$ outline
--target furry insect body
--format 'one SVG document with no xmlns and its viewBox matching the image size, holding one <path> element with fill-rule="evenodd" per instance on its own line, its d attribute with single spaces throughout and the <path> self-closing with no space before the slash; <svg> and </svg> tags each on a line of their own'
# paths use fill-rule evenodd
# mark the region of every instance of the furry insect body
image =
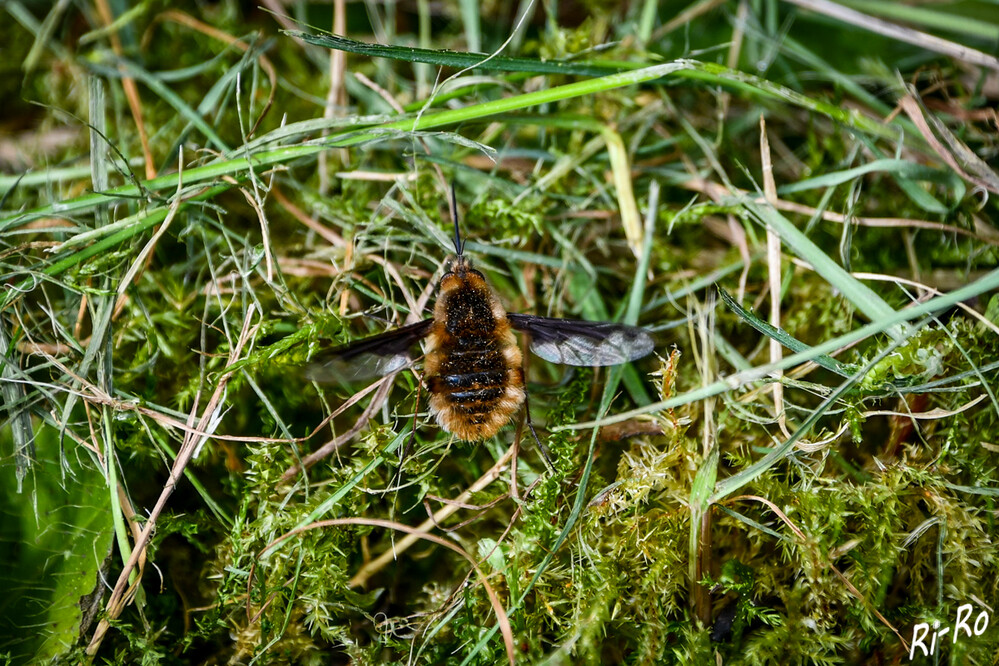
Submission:
<svg viewBox="0 0 999 666">
<path fill-rule="evenodd" d="M 399 370 L 413 363 L 412 349 L 423 339 L 426 343 L 424 382 L 430 394 L 429 407 L 440 427 L 466 441 L 480 441 L 494 436 L 527 401 L 522 354 L 512 331 L 517 330 L 531 336 L 530 349 L 538 356 L 550 362 L 578 366 L 607 366 L 635 360 L 653 352 L 653 340 L 644 329 L 628 325 L 555 318 L 506 312 L 483 275 L 465 259 L 457 222 L 456 207 L 452 190 L 452 208 L 454 212 L 454 255 L 445 265 L 432 318 L 377 335 L 327 353 L 311 365 L 307 373 L 312 380 L 353 379 L 385 375 Z"/>
<path fill-rule="evenodd" d="M 431 396 L 429 402 L 431 411 L 442 428 L 467 441 L 480 441 L 493 436 L 507 423 L 525 400 L 523 359 L 504 309 L 481 274 L 470 267 L 462 256 L 454 260 L 450 271 L 442 277 L 432 324 L 428 335 L 425 365 L 425 381 Z"/>
</svg>

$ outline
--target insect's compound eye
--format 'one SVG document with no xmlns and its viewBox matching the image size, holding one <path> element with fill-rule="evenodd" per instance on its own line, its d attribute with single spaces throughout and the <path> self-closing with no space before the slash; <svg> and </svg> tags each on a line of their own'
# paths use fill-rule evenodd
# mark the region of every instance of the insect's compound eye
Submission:
<svg viewBox="0 0 999 666">
<path fill-rule="evenodd" d="M 438 290 L 442 289 L 447 283 L 457 279 L 456 270 L 458 267 L 459 262 L 457 257 L 451 256 L 446 259 L 443 265 L 443 273 L 440 278 L 437 286 Z"/>
<path fill-rule="evenodd" d="M 442 292 L 460 285 L 461 279 L 455 272 L 446 272 L 441 278 L 437 286 L 438 292 Z"/>
</svg>

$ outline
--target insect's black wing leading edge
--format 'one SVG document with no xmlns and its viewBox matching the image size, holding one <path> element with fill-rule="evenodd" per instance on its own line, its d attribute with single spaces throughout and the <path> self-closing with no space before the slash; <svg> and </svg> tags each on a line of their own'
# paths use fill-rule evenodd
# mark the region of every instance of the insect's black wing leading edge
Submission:
<svg viewBox="0 0 999 666">
<path fill-rule="evenodd" d="M 533 315 L 510 313 L 508 319 L 513 327 L 531 335 L 531 350 L 540 357 L 551 362 L 576 366 L 602 366 L 619 364 L 646 356 L 654 350 L 653 340 L 644 329 L 620 324 L 543 317 Z"/>
<path fill-rule="evenodd" d="M 427 319 L 422 321 L 362 339 L 351 344 L 324 353 L 314 358 L 306 370 L 306 377 L 311 380 L 325 383 L 372 378 L 382 376 L 403 368 L 411 362 L 412 358 L 410 351 L 429 331 L 434 320 Z"/>
</svg>

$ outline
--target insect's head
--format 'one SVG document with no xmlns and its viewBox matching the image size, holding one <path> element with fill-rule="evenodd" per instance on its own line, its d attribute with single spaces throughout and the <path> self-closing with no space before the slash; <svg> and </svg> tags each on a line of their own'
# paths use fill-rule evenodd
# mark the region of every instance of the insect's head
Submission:
<svg viewBox="0 0 999 666">
<path fill-rule="evenodd" d="M 472 267 L 472 263 L 462 255 L 448 257 L 445 261 L 444 266 L 444 274 L 441 279 L 442 281 L 449 276 L 456 276 L 460 278 L 464 278 L 471 274 L 483 278 L 482 273 Z"/>
</svg>

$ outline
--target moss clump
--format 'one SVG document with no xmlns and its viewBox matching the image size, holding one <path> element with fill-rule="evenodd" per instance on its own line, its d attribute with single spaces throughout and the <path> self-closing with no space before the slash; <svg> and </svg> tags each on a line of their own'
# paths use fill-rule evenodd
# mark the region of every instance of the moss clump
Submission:
<svg viewBox="0 0 999 666">
<path fill-rule="evenodd" d="M 2 39 L 20 66 L 0 130 L 0 267 L 7 288 L 0 303 L 0 389 L 7 418 L 0 430 L 0 575 L 10 589 L 0 611 L 0 655 L 15 663 L 506 663 L 669 664 L 847 664 L 903 662 L 920 623 L 952 622 L 964 604 L 986 609 L 999 597 L 994 520 L 999 439 L 996 212 L 994 112 L 988 77 L 946 56 L 779 3 L 735 3 L 698 14 L 655 3 L 589 3 L 571 19 L 549 2 L 518 24 L 516 5 L 418 4 L 346 5 L 346 36 L 390 47 L 387 55 L 331 57 L 328 49 L 280 32 L 283 18 L 224 2 L 128 10 L 8 3 Z M 313 384 L 305 368 L 321 351 L 428 316 L 452 231 L 447 194 L 453 185 L 468 251 L 511 311 L 597 320 L 633 321 L 653 331 L 661 357 L 620 368 L 565 368 L 527 356 L 530 415 L 550 465 L 519 417 L 480 445 L 457 442 L 429 420 L 419 361 L 392 378 Z M 971 49 L 999 20 L 986 2 L 920 9 L 900 4 L 885 19 L 935 30 Z M 938 643 L 934 660 L 993 665 L 999 640 L 992 631 Z M 306 24 L 333 26 L 332 8 L 297 4 L 292 13 Z M 469 70 L 450 58 L 473 42 L 497 55 Z M 785 348 L 819 364 L 781 362 L 769 335 Z M 410 46 L 431 49 L 440 63 L 418 63 Z"/>
</svg>

